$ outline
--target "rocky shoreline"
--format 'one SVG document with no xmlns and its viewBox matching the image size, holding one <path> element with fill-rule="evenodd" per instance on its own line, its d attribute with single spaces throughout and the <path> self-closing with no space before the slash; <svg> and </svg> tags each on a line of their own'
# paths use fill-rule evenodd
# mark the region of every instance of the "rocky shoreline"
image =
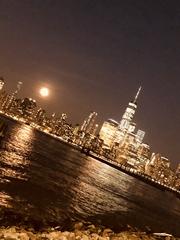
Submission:
<svg viewBox="0 0 180 240">
<path fill-rule="evenodd" d="M 53 228 L 45 229 L 41 231 L 36 231 L 32 228 L 18 227 L 0 227 L 0 239 L 11 240 L 68 240 L 140 240 L 138 239 L 145 240 L 155 240 L 159 239 L 170 240 L 180 240 L 180 238 L 174 237 L 172 235 L 163 233 L 154 233 L 142 232 L 132 228 L 129 225 L 129 230 L 123 231 L 116 233 L 111 230 L 111 229 L 100 226 L 90 225 L 79 222 L 79 223 L 74 224 L 73 229 L 68 231 L 60 231 L 61 227 L 59 226 Z"/>
</svg>

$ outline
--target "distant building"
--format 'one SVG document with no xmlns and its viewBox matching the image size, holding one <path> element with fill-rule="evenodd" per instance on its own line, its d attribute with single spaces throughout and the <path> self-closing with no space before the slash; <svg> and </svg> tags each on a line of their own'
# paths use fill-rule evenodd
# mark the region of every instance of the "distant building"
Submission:
<svg viewBox="0 0 180 240">
<path fill-rule="evenodd" d="M 119 148 L 117 160 L 118 162 L 125 163 L 132 166 L 132 167 L 136 167 L 137 163 L 137 151 L 136 142 L 136 138 L 135 134 L 131 133 L 127 134 L 125 134 L 125 135 L 119 146 Z"/>
<path fill-rule="evenodd" d="M 147 144 L 143 143 L 142 142 L 138 148 L 137 153 L 137 155 L 138 159 L 140 164 L 141 164 L 145 165 L 150 159 L 151 154 L 150 150 L 150 146 Z"/>
<path fill-rule="evenodd" d="M 11 94 L 6 95 L 6 99 L 5 97 L 3 104 L 2 105 L 2 109 L 6 112 L 11 112 L 13 107 L 14 107 L 15 104 L 16 106 L 15 100 L 16 102 L 16 97 L 21 88 L 22 84 L 22 82 L 18 82 L 17 84 L 17 88 L 16 88 L 15 92 L 14 92 Z"/>
<path fill-rule="evenodd" d="M 176 170 L 176 175 L 178 175 L 180 179 L 180 163 L 179 163 Z"/>
<path fill-rule="evenodd" d="M 99 125 L 97 124 L 95 124 L 93 129 L 92 134 L 94 136 L 96 136 Z"/>
<path fill-rule="evenodd" d="M 141 130 L 138 130 L 136 135 L 137 139 L 139 142 L 140 143 L 142 143 L 145 135 L 145 132 Z"/>
<path fill-rule="evenodd" d="M 0 77 L 0 92 L 2 90 L 5 82 L 4 81 L 3 77 Z"/>
<path fill-rule="evenodd" d="M 80 128 L 79 124 L 76 124 L 73 130 L 73 134 L 76 135 L 78 135 L 78 133 L 80 129 Z"/>
<path fill-rule="evenodd" d="M 162 156 L 161 159 L 162 165 L 165 167 L 169 168 L 170 166 L 170 160 L 167 158 Z"/>
<path fill-rule="evenodd" d="M 175 171 L 176 176 L 175 180 L 174 185 L 179 191 L 180 189 L 180 162 L 177 167 L 176 172 Z"/>
<path fill-rule="evenodd" d="M 88 118 L 86 119 L 85 120 L 82 125 L 81 127 L 81 131 L 82 131 L 86 133 L 93 134 L 95 132 L 95 128 L 97 128 L 96 123 L 95 125 L 96 116 L 97 118 L 97 113 L 95 112 L 91 112 Z"/>
<path fill-rule="evenodd" d="M 134 132 L 136 124 L 131 121 L 133 120 L 137 107 L 137 100 L 141 90 L 141 87 L 140 87 L 137 92 L 135 97 L 133 101 L 129 102 L 128 106 L 125 111 L 120 122 L 118 126 L 118 131 L 116 132 L 114 142 L 119 144 L 124 136 L 123 132 L 124 133 L 130 132 L 128 133 Z"/>
<path fill-rule="evenodd" d="M 38 109 L 36 114 L 35 117 L 35 122 L 39 125 L 43 125 L 43 124 L 45 120 L 46 114 L 45 110 L 40 108 L 41 109 Z"/>
<path fill-rule="evenodd" d="M 176 179 L 174 178 L 176 177 L 174 171 L 173 172 L 170 168 L 170 161 L 168 158 L 164 157 L 159 154 L 157 154 L 153 153 L 149 162 L 148 161 L 145 167 L 145 173 L 149 175 L 158 181 L 160 181 L 160 182 L 170 186 L 174 186 L 175 182 Z"/>
<path fill-rule="evenodd" d="M 100 139 L 101 139 L 105 142 L 103 143 L 109 147 L 111 147 L 113 145 L 114 141 L 115 134 L 117 130 L 118 125 L 118 121 L 117 123 L 116 121 L 112 119 L 108 119 L 108 120 L 104 122 L 101 128 L 99 133 Z"/>
<path fill-rule="evenodd" d="M 23 83 L 19 81 L 17 84 L 17 87 L 14 93 L 14 95 L 17 95 L 18 93 L 21 89 Z"/>
<path fill-rule="evenodd" d="M 124 163 L 133 167 L 136 168 L 140 165 L 143 165 L 143 169 L 145 167 L 145 163 L 150 159 L 150 149 L 149 145 L 142 143 L 145 135 L 145 131 L 139 130 L 135 134 L 136 125 L 133 121 L 134 116 L 137 108 L 137 100 L 141 90 L 141 86 L 137 92 L 135 97 L 133 101 L 129 102 L 128 106 L 125 111 L 120 122 L 119 123 L 111 119 L 103 123 L 102 127 L 99 134 L 101 139 L 104 141 L 104 145 L 108 147 L 115 152 L 115 160 L 119 162 Z"/>
<path fill-rule="evenodd" d="M 128 106 L 125 111 L 120 122 L 119 127 L 122 131 L 130 131 L 130 132 L 135 129 L 132 128 L 132 121 L 134 117 L 137 107 L 137 100 L 141 90 L 141 86 L 138 90 L 138 91 L 133 101 L 131 102 L 129 102 Z"/>
<path fill-rule="evenodd" d="M 136 110 L 137 106 L 137 104 L 133 102 L 129 102 L 128 106 L 125 111 L 122 117 L 122 120 L 120 121 L 119 128 L 123 131 L 127 131 L 132 128 L 130 127 L 132 126 L 130 126 Z"/>
</svg>

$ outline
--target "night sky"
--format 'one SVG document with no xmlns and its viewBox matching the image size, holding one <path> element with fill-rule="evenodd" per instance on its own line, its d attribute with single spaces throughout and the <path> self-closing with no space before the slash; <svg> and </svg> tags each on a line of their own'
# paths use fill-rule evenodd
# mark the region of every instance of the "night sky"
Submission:
<svg viewBox="0 0 180 240">
<path fill-rule="evenodd" d="M 66 112 L 69 117 L 69 121 L 73 123 L 81 123 L 91 110 L 98 112 L 98 122 L 101 123 L 109 118 L 119 121 L 128 103 L 134 96 L 140 84 L 143 89 L 139 98 L 136 119 L 137 127 L 146 131 L 145 141 L 151 145 L 153 151 L 161 153 L 172 161 L 172 165 L 176 166 L 180 158 L 180 21 L 180 1 L 168 0 L 53 0 L 0 0 L 0 74 L 6 79 L 6 88 L 9 92 L 14 90 L 18 80 L 23 82 L 21 97 L 26 96 L 35 98 L 41 106 L 51 113 L 55 112 L 59 113 Z M 38 96 L 38 90 L 43 84 L 51 88 L 51 96 L 44 100 Z"/>
</svg>

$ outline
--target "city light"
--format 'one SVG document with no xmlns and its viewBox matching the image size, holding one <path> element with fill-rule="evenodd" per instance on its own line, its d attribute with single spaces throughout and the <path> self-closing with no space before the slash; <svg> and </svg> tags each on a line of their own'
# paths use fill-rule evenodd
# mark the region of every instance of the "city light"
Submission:
<svg viewBox="0 0 180 240">
<path fill-rule="evenodd" d="M 42 97 L 45 97 L 49 96 L 49 89 L 47 87 L 44 87 L 40 88 L 39 92 Z"/>
<path fill-rule="evenodd" d="M 22 123 L 25 123 L 55 138 L 65 142 L 72 146 L 74 146 L 82 152 L 92 157 L 97 158 L 101 161 L 111 165 L 116 168 L 127 173 L 157 186 L 180 193 L 180 163 L 176 170 L 172 170 L 170 164 L 170 160 L 159 153 L 153 153 L 150 146 L 146 143 L 143 142 L 145 134 L 145 131 L 136 128 L 136 124 L 134 121 L 134 116 L 138 106 L 137 102 L 141 88 L 141 86 L 138 90 L 133 101 L 129 102 L 122 117 L 118 122 L 112 119 L 108 119 L 103 123 L 98 133 L 98 124 L 96 124 L 97 112 L 91 112 L 88 117 L 86 117 L 82 124 L 77 124 L 74 126 L 67 122 L 67 115 L 64 113 L 59 114 L 53 113 L 50 117 L 43 108 L 39 108 L 35 100 L 26 97 L 22 99 L 18 98 L 17 96 L 21 88 L 22 82 L 18 82 L 16 90 L 11 94 L 8 93 L 2 90 L 4 87 L 4 80 L 0 77 L 0 113 L 12 118 Z M 49 97 L 49 91 L 48 87 L 42 86 L 39 90 L 40 97 Z"/>
</svg>

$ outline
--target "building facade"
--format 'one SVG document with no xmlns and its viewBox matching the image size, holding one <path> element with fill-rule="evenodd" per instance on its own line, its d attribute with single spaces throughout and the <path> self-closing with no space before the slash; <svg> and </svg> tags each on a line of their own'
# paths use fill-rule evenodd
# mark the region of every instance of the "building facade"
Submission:
<svg viewBox="0 0 180 240">
<path fill-rule="evenodd" d="M 116 121 L 112 119 L 108 119 L 108 120 L 104 122 L 101 128 L 99 133 L 100 139 L 102 139 L 104 143 L 107 147 L 111 148 L 114 142 L 115 133 L 117 132 L 118 126 L 118 122 L 116 122 Z"/>
</svg>

